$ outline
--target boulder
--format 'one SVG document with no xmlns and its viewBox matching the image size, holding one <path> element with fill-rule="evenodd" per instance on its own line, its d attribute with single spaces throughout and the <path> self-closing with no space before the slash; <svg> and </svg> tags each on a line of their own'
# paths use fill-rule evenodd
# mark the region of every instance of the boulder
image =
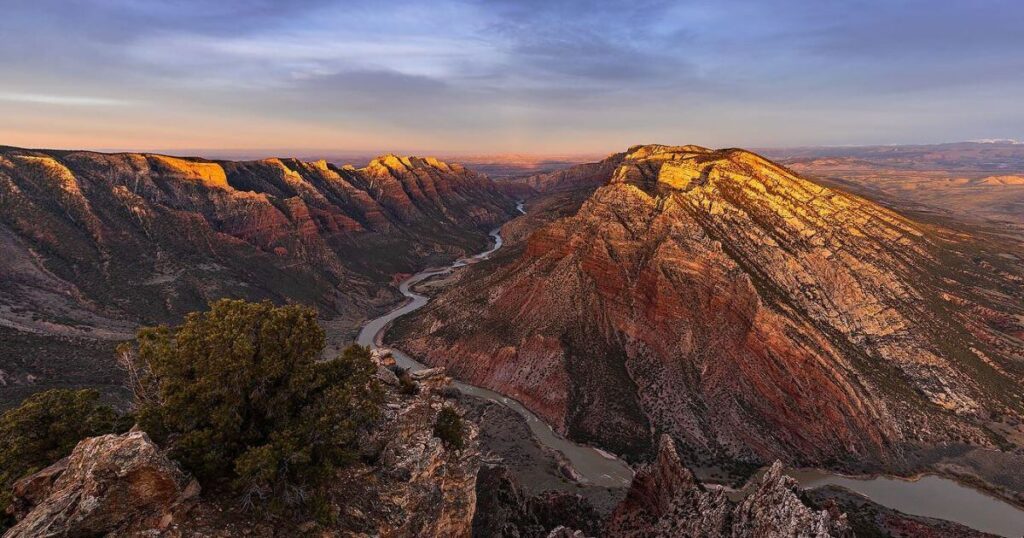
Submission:
<svg viewBox="0 0 1024 538">
<path fill-rule="evenodd" d="M 4 538 L 55 536 L 129 535 L 143 530 L 156 529 L 170 520 L 166 515 L 182 502 L 199 494 L 199 485 L 166 457 L 143 431 L 134 431 L 121 435 L 108 435 L 85 439 L 79 443 L 60 469 L 61 462 L 18 482 L 21 486 L 19 502 L 33 505 L 16 525 L 8 531 Z M 47 481 L 56 474 L 57 479 L 48 486 Z"/>
</svg>

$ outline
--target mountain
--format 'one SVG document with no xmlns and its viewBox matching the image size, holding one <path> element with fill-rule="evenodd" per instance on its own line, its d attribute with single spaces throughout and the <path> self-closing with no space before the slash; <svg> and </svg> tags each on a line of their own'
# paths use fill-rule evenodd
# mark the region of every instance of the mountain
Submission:
<svg viewBox="0 0 1024 538">
<path fill-rule="evenodd" d="M 600 186 L 569 216 L 552 215 L 523 229 L 504 254 L 469 271 L 422 310 L 397 324 L 392 343 L 429 364 L 446 366 L 455 377 L 513 396 L 567 435 L 638 459 L 650 456 L 656 436 L 666 432 L 681 443 L 688 462 L 772 462 L 902 469 L 937 455 L 929 450 L 942 446 L 1010 451 L 1019 442 L 1024 352 L 1024 255 L 962 229 L 914 221 L 865 199 L 806 179 L 747 150 L 649 145 L 630 148 Z"/>
<path fill-rule="evenodd" d="M 169 323 L 221 296 L 317 305 L 339 339 L 349 339 L 360 321 L 400 298 L 389 285 L 395 276 L 484 248 L 489 231 L 515 213 L 515 201 L 488 179 L 459 165 L 428 158 L 381 156 L 360 169 L 284 158 L 237 162 L 147 154 L 118 154 L 0 148 L 0 274 L 0 338 L 10 343 L 0 354 L 0 385 L 42 386 L 66 381 L 75 384 L 117 384 L 110 367 L 112 342 L 129 336 L 139 324 Z"/>
</svg>

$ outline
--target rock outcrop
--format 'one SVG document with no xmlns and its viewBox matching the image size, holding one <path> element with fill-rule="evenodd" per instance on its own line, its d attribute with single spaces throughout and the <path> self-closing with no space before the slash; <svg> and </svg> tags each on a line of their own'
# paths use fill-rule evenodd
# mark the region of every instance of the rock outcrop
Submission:
<svg viewBox="0 0 1024 538">
<path fill-rule="evenodd" d="M 797 496 L 798 484 L 794 479 L 783 474 L 781 462 L 776 461 L 762 477 L 752 492 L 733 509 L 731 532 L 733 536 L 791 536 L 826 537 L 853 536 L 845 516 L 835 508 L 827 510 L 815 510 L 809 507 Z"/>
<path fill-rule="evenodd" d="M 460 450 L 447 449 L 440 439 L 434 436 L 433 427 L 438 413 L 445 405 L 454 406 L 441 395 L 450 382 L 441 369 L 414 376 L 419 388 L 417 395 L 404 395 L 393 389 L 388 391 L 384 425 L 373 437 L 383 447 L 374 466 L 357 466 L 340 474 L 334 487 L 333 503 L 339 508 L 336 527 L 329 530 L 343 534 L 397 537 L 441 536 L 469 536 L 476 507 L 476 483 L 480 460 L 477 442 L 478 429 L 471 422 L 465 421 L 465 447 Z"/>
<path fill-rule="evenodd" d="M 713 151 L 695 146 L 637 146 L 625 153 L 612 175 L 571 215 L 538 227 L 505 254 L 508 264 L 470 269 L 456 285 L 396 327 L 396 345 L 429 364 L 447 367 L 454 376 L 514 397 L 571 437 L 637 456 L 652 448 L 651 430 L 671 433 L 697 457 L 802 463 L 852 461 L 885 467 L 898 464 L 906 446 L 959 442 L 996 447 L 983 425 L 992 413 L 1021 417 L 1024 346 L 1015 338 L 1024 312 L 1024 287 L 1011 265 L 973 243 L 969 234 L 914 221 L 864 199 L 814 183 L 752 153 L 735 149 Z"/>
<path fill-rule="evenodd" d="M 67 460 L 20 481 L 15 489 L 17 505 L 24 510 L 22 519 L 5 534 L 5 538 L 64 536 L 128 535 L 151 529 L 165 529 L 173 511 L 199 493 L 199 486 L 161 453 L 144 432 L 134 431 L 123 435 L 108 435 L 86 439 L 79 443 Z"/>
<path fill-rule="evenodd" d="M 680 461 L 672 440 L 666 435 L 661 438 L 656 461 L 637 472 L 626 499 L 616 508 L 608 523 L 606 535 L 611 538 L 668 537 L 813 537 L 818 538 L 852 536 L 844 515 L 837 512 L 817 511 L 805 505 L 797 496 L 795 480 L 781 474 L 781 463 L 774 464 L 747 497 L 738 504 L 731 502 L 721 490 L 706 490 Z"/>
<path fill-rule="evenodd" d="M 608 535 L 621 537 L 670 536 L 674 531 L 684 536 L 697 536 L 704 532 L 709 536 L 725 536 L 729 528 L 732 506 L 722 491 L 707 491 L 679 459 L 672 440 L 667 436 L 662 436 L 655 461 L 638 471 L 635 476 L 626 497 L 614 511 L 608 524 Z"/>
<path fill-rule="evenodd" d="M 160 536 L 171 537 L 288 536 L 318 534 L 349 536 L 385 536 L 395 538 L 429 536 L 470 536 L 476 505 L 476 484 L 480 461 L 476 425 L 464 422 L 464 447 L 458 450 L 447 448 L 432 430 L 439 411 L 446 406 L 458 407 L 442 396 L 451 379 L 437 369 L 415 375 L 419 389 L 415 395 L 404 394 L 396 387 L 386 383 L 382 423 L 364 439 L 366 454 L 362 461 L 338 471 L 323 491 L 325 522 L 305 521 L 295 514 L 245 510 L 237 496 L 228 491 L 212 491 L 200 495 L 199 485 L 164 455 L 142 431 L 84 439 L 68 458 L 16 483 L 13 515 L 19 520 L 4 538 L 48 536 Z"/>
</svg>

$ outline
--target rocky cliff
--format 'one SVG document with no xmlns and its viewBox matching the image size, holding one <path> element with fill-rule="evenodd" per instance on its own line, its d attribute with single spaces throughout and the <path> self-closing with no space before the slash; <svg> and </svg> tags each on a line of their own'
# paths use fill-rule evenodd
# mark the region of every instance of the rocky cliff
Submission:
<svg viewBox="0 0 1024 538">
<path fill-rule="evenodd" d="M 0 148 L 0 287 L 0 327 L 7 341 L 29 340 L 22 349 L 0 355 L 0 381 L 46 383 L 69 377 L 67 364 L 23 364 L 22 351 L 52 345 L 59 338 L 118 339 L 130 335 L 136 325 L 177 321 L 184 312 L 203 309 L 208 301 L 225 296 L 317 305 L 326 317 L 338 321 L 334 331 L 347 336 L 365 315 L 399 298 L 387 285 L 396 274 L 413 272 L 425 265 L 482 249 L 488 242 L 487 232 L 516 213 L 515 202 L 488 179 L 460 166 L 428 158 L 381 156 L 362 169 L 288 159 L 235 162 L 145 154 L 113 154 Z"/>
<path fill-rule="evenodd" d="M 664 435 L 660 440 L 656 461 L 637 472 L 626 498 L 612 514 L 606 529 L 606 536 L 626 538 L 683 536 L 726 537 L 770 537 L 797 536 L 818 538 L 852 536 L 845 516 L 836 510 L 814 510 L 803 503 L 797 495 L 798 489 L 795 481 L 782 473 L 781 463 L 775 463 L 756 484 L 751 485 L 752 491 L 740 502 L 732 503 L 721 490 L 707 490 L 681 462 L 670 437 Z"/>
<path fill-rule="evenodd" d="M 816 463 L 851 461 L 898 467 L 909 447 L 955 442 L 984 447 L 1006 446 L 1016 434 L 997 434 L 992 417 L 1020 417 L 1023 346 L 1020 337 L 1024 291 L 1019 260 L 977 240 L 966 230 L 916 222 L 864 199 L 819 185 L 752 153 L 734 149 L 716 151 L 694 146 L 637 146 L 626 152 L 610 178 L 571 215 L 538 227 L 501 259 L 464 274 L 458 284 L 397 328 L 398 346 L 428 363 L 447 366 L 456 377 L 514 396 L 562 431 L 623 453 L 638 454 L 650 449 L 652 431 L 666 432 L 684 443 L 689 457 Z"/>
</svg>

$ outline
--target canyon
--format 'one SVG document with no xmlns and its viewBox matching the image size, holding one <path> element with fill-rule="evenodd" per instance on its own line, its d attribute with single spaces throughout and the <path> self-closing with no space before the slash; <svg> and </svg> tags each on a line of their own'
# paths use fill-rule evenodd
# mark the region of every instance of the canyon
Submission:
<svg viewBox="0 0 1024 538">
<path fill-rule="evenodd" d="M 316 305 L 333 350 L 353 340 L 361 326 L 360 343 L 395 346 L 374 354 L 386 396 L 385 421 L 372 435 L 382 459 L 339 474 L 332 505 L 345 516 L 328 528 L 311 521 L 245 521 L 234 516 L 228 499 L 200 493 L 141 431 L 84 440 L 70 457 L 16 484 L 18 525 L 10 536 L 32 535 L 43 528 L 122 535 L 263 535 L 317 529 L 349 535 L 674 536 L 684 533 L 719 536 L 986 535 L 952 523 L 902 514 L 835 486 L 803 491 L 782 469 L 789 464 L 858 473 L 941 473 L 1020 504 L 1024 485 L 1007 471 L 1024 462 L 1021 425 L 1024 346 L 1024 251 L 1001 230 L 889 209 L 826 180 L 812 180 L 749 151 L 649 144 L 565 169 L 495 181 L 459 165 L 430 158 L 380 156 L 361 168 L 283 158 L 238 162 L 152 155 L 0 149 L 0 237 L 3 241 L 0 331 L 6 345 L 0 359 L 4 403 L 51 386 L 93 386 L 121 399 L 121 373 L 113 367 L 113 347 L 141 324 L 172 323 L 220 296 Z M 468 446 L 461 451 L 446 450 L 429 427 L 441 407 L 454 407 L 468 420 Z M 393 372 L 413 359 L 435 367 L 408 374 L 419 389 L 410 396 Z M 591 477 L 607 455 L 590 446 L 618 454 L 607 481 Z M 117 496 L 128 490 L 146 492 L 127 505 Z M 99 499 L 98 506 L 77 503 L 83 491 Z M 760 467 L 739 498 L 731 493 Z M 583 453 L 577 470 L 564 451 Z"/>
<path fill-rule="evenodd" d="M 515 214 L 515 201 L 496 183 L 461 166 L 429 158 L 380 156 L 363 168 L 276 158 L 253 161 L 214 161 L 149 154 L 116 154 L 0 148 L 0 274 L 0 335 L 6 343 L 0 354 L 0 386 L 6 387 L 3 403 L 13 403 L 29 392 L 56 386 L 99 386 L 116 395 L 119 383 L 112 362 L 114 343 L 131 337 L 138 325 L 175 322 L 215 298 L 230 297 L 316 305 L 337 347 L 350 340 L 360 321 L 400 298 L 390 286 L 394 275 L 414 272 L 424 265 L 474 252 L 488 243 L 488 231 Z"/>
</svg>

